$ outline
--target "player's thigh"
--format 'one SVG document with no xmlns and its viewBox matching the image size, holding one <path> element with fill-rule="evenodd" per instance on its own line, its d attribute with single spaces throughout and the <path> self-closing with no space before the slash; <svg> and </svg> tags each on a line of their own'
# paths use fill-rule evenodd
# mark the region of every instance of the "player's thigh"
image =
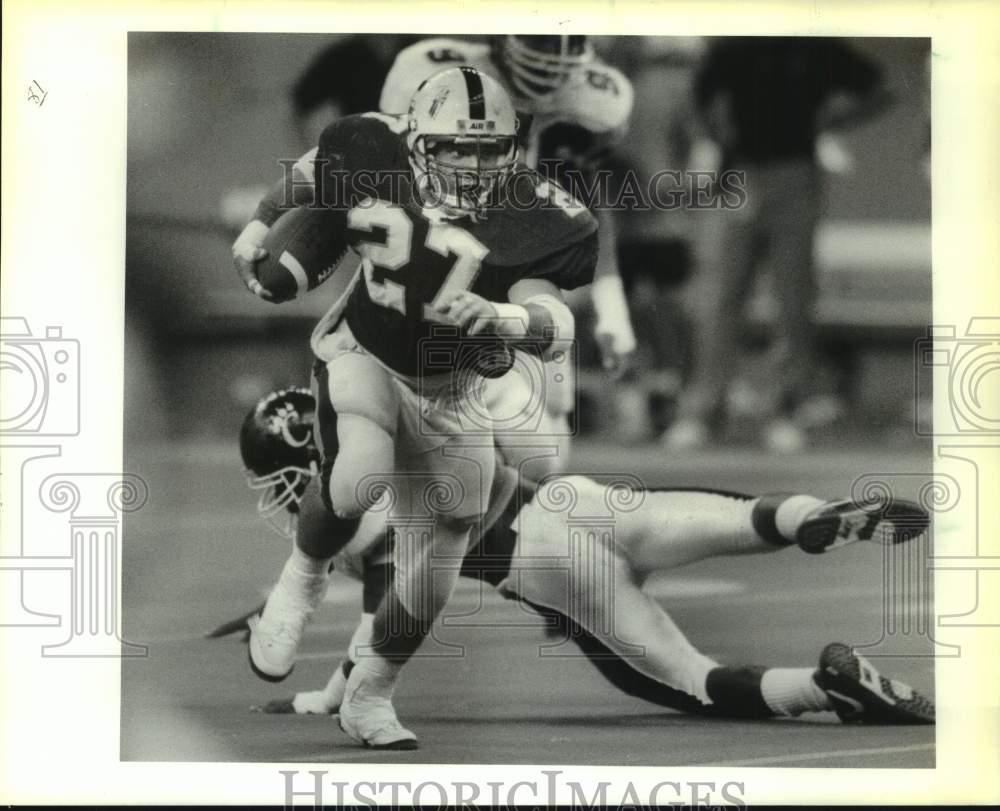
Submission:
<svg viewBox="0 0 1000 811">
<path fill-rule="evenodd" d="M 553 398 L 565 398 L 564 393 L 553 388 L 553 375 L 549 368 L 555 364 L 545 364 L 537 357 L 518 352 L 518 358 L 513 369 L 501 378 L 486 381 L 482 398 L 493 417 L 494 439 L 505 463 L 534 482 L 565 468 L 570 432 L 568 421 L 562 411 L 553 409 Z"/>
<path fill-rule="evenodd" d="M 389 374 L 366 353 L 348 350 L 338 354 L 326 363 L 317 363 L 314 379 L 317 402 L 318 443 L 322 452 L 321 485 L 326 505 L 342 516 L 358 516 L 374 502 L 391 479 L 394 469 L 394 444 L 399 408 L 399 399 L 395 383 Z"/>
<path fill-rule="evenodd" d="M 491 438 L 451 436 L 435 446 L 418 451 L 397 449 L 396 470 L 396 484 L 400 491 L 396 515 L 402 519 L 424 520 L 449 525 L 471 525 L 481 520 L 487 511 L 495 473 L 496 451 Z"/>
</svg>

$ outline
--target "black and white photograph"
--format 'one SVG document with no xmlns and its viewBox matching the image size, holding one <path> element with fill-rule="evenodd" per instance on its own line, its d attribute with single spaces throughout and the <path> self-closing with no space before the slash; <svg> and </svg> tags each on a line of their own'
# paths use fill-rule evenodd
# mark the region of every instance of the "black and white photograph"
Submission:
<svg viewBox="0 0 1000 811">
<path fill-rule="evenodd" d="M 162 9 L 117 31 L 116 80 L 94 80 L 67 101 L 67 72 L 45 75 L 43 56 L 18 57 L 18 148 L 58 154 L 54 171 L 81 221 L 103 220 L 92 241 L 111 244 L 107 282 L 91 267 L 87 237 L 7 242 L 4 265 L 39 254 L 62 257 L 43 284 L 80 318 L 41 308 L 45 295 L 6 299 L 3 316 L 3 622 L 0 631 L 49 667 L 107 667 L 119 694 L 92 706 L 115 730 L 112 760 L 136 778 L 113 795 L 177 800 L 183 784 L 156 795 L 140 770 L 240 767 L 269 770 L 267 803 L 729 806 L 781 799 L 872 802 L 862 785 L 914 800 L 956 761 L 937 719 L 978 718 L 966 733 L 985 759 L 996 750 L 996 698 L 972 658 L 999 623 L 990 489 L 996 480 L 999 309 L 989 290 L 989 209 L 958 206 L 951 183 L 993 194 L 991 170 L 970 178 L 960 139 L 994 131 L 997 122 L 941 116 L 938 104 L 968 103 L 941 63 L 957 44 L 924 25 L 677 26 L 623 5 L 622 24 L 511 16 L 457 28 L 445 18 L 337 26 L 298 7 L 287 24 L 217 11 L 189 25 Z M 115 138 L 45 131 L 45 112 L 101 120 L 91 96 L 117 92 Z M 90 191 L 79 152 L 107 152 L 108 192 Z M 5 202 L 30 183 L 27 166 L 5 172 Z M 968 760 L 970 800 L 996 787 Z M 983 291 L 960 281 L 963 236 Z M 113 466 L 83 449 L 100 428 Z M 74 38 L 63 24 L 48 50 Z"/>
<path fill-rule="evenodd" d="M 380 749 L 437 762 L 675 765 L 763 759 L 776 765 L 925 767 L 934 763 L 933 636 L 926 630 L 897 643 L 888 624 L 921 624 L 934 608 L 927 582 L 894 582 L 931 553 L 926 486 L 934 480 L 929 439 L 914 430 L 932 394 L 913 383 L 912 346 L 931 321 L 928 38 L 437 36 L 134 33 L 130 35 L 126 298 L 126 427 L 148 438 L 152 423 L 174 441 L 166 458 L 125 458 L 163 499 L 129 520 L 123 584 L 127 636 L 167 639 L 149 657 L 125 662 L 122 757 L 198 760 L 198 752 L 159 733 L 158 718 L 176 715 L 229 746 L 234 760 L 381 758 Z M 883 604 L 885 580 L 912 591 L 899 606 Z M 683 728 L 682 748 L 659 743 Z"/>
</svg>

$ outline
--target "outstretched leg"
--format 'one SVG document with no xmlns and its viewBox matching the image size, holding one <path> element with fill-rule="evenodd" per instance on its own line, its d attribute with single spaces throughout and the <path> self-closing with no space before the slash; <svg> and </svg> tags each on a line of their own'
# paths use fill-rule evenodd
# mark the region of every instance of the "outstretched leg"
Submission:
<svg viewBox="0 0 1000 811">
<path fill-rule="evenodd" d="M 900 500 L 877 500 L 867 503 L 857 503 L 851 500 L 827 501 L 810 495 L 779 493 L 756 497 L 745 494 L 689 488 L 644 491 L 638 508 L 614 514 L 615 542 L 641 580 L 655 571 L 670 569 L 713 556 L 768 553 L 794 544 L 813 554 L 854 542 L 871 540 L 886 544 L 904 543 L 920 536 L 928 528 L 929 516 L 920 505 Z M 593 491 L 594 483 L 575 485 L 585 492 Z"/>
<path fill-rule="evenodd" d="M 573 640 L 618 687 L 670 705 L 680 700 L 683 709 L 718 706 L 726 715 L 738 711 L 764 717 L 771 714 L 792 715 L 811 710 L 835 709 L 826 690 L 817 682 L 813 668 L 727 668 L 698 652 L 657 602 L 639 587 L 650 573 L 714 555 L 764 552 L 795 543 L 804 528 L 836 523 L 837 507 L 807 496 L 772 496 L 755 499 L 745 496 L 685 491 L 632 492 L 637 499 L 629 502 L 609 497 L 609 488 L 578 476 L 542 484 L 534 500 L 519 513 L 518 545 L 504 590 L 526 602 L 564 617 Z M 611 664 L 598 664 L 598 652 L 610 652 Z M 618 504 L 618 516 L 610 507 Z"/>
<path fill-rule="evenodd" d="M 867 660 L 854 654 L 847 645 L 836 643 L 824 647 L 817 668 L 780 668 L 749 665 L 718 665 L 707 672 L 703 691 L 712 703 L 707 703 L 636 669 L 628 659 L 620 656 L 564 614 L 528 603 L 536 611 L 547 618 L 553 631 L 571 640 L 610 683 L 626 694 L 675 710 L 709 717 L 755 719 L 795 716 L 812 711 L 835 711 L 844 723 L 906 724 L 932 724 L 935 719 L 934 703 L 900 681 L 881 676 Z"/>
</svg>

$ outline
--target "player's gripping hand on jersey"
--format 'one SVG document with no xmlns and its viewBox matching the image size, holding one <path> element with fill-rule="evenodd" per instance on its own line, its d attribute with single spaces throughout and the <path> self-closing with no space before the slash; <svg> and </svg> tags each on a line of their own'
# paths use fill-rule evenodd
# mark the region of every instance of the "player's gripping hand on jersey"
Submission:
<svg viewBox="0 0 1000 811">
<path fill-rule="evenodd" d="M 537 330 L 531 330 L 532 323 L 552 323 L 549 314 L 540 310 L 536 304 L 521 305 L 517 304 L 492 302 L 470 291 L 457 291 L 436 305 L 435 309 L 457 325 L 460 329 L 467 330 L 469 335 L 486 334 L 514 340 L 528 337 Z"/>
</svg>

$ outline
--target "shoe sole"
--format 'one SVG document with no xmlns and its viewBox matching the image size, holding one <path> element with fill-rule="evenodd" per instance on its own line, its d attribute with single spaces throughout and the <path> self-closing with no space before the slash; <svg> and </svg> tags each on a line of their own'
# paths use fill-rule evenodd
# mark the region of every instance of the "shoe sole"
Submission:
<svg viewBox="0 0 1000 811">
<path fill-rule="evenodd" d="M 272 675 L 261 670 L 254 662 L 250 645 L 248 639 L 247 652 L 248 662 L 253 673 L 259 678 L 270 683 L 280 683 L 289 677 L 294 670 L 294 664 L 288 671 L 282 675 Z"/>
<path fill-rule="evenodd" d="M 417 739 L 413 738 L 406 738 L 384 744 L 373 744 L 367 741 L 360 740 L 345 729 L 341 721 L 339 725 L 342 731 L 353 740 L 368 749 L 384 751 L 410 751 L 419 749 L 419 744 Z"/>
<path fill-rule="evenodd" d="M 834 643 L 823 649 L 816 680 L 820 687 L 834 699 L 838 714 L 845 724 L 928 725 L 935 724 L 936 710 L 933 702 L 905 684 L 885 678 L 867 661 L 853 653 L 850 647 L 841 643 Z M 908 698 L 899 693 L 910 693 Z"/>
<path fill-rule="evenodd" d="M 929 518 L 925 510 L 915 503 L 902 500 L 896 500 L 861 505 L 849 500 L 825 505 L 820 514 L 803 522 L 797 533 L 797 543 L 806 553 L 819 554 L 830 548 L 836 548 L 860 541 L 872 541 L 886 545 L 893 545 L 907 542 L 923 535 L 929 523 Z"/>
</svg>

